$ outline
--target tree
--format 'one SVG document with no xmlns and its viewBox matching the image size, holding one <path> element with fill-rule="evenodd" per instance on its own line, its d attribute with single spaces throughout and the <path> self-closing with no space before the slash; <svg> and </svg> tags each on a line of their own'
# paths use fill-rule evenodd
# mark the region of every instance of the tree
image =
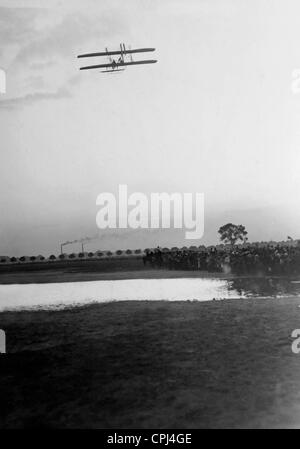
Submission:
<svg viewBox="0 0 300 449">
<path fill-rule="evenodd" d="M 220 240 L 226 244 L 230 244 L 233 245 L 239 241 L 242 241 L 244 244 L 247 240 L 247 235 L 248 233 L 243 225 L 237 225 L 230 223 L 228 223 L 219 228 L 218 232 L 220 235 Z"/>
</svg>

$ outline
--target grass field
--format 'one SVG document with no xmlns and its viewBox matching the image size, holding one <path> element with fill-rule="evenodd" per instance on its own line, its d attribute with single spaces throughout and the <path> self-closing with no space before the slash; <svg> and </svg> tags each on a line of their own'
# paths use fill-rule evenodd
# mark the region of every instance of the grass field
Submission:
<svg viewBox="0 0 300 449">
<path fill-rule="evenodd" d="M 7 337 L 7 354 L 0 357 L 1 369 L 0 395 L 1 399 L 1 428 L 41 427 L 80 428 L 168 428 L 263 427 L 300 427 L 300 356 L 292 353 L 290 336 L 293 329 L 300 328 L 300 298 L 277 299 L 253 299 L 200 302 L 116 302 L 56 311 L 34 311 L 6 312 L 0 314 L 0 328 L 5 329 Z"/>
</svg>

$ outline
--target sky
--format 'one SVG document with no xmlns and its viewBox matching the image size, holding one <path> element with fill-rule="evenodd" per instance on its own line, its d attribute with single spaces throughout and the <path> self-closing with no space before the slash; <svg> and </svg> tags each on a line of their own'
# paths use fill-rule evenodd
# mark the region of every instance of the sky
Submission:
<svg viewBox="0 0 300 449">
<path fill-rule="evenodd" d="M 293 238 L 300 238 L 299 224 L 300 212 L 298 197 L 300 190 L 300 97 L 291 88 L 293 70 L 300 68 L 300 3 L 295 0 L 118 0 L 0 1 L 0 68 L 6 71 L 6 94 L 0 94 L 0 130 L 1 140 L 0 163 L 0 254 L 12 256 L 58 253 L 61 243 L 89 236 L 98 237 L 86 243 L 86 250 L 193 245 L 218 243 L 218 227 L 229 221 L 247 226 L 250 241 Z M 200 241 L 185 241 L 184 230 L 151 230 L 99 231 L 96 226 L 97 196 L 102 192 L 117 192 L 119 184 L 127 184 L 129 192 L 142 192 L 149 196 L 152 192 L 202 192 L 205 197 L 205 233 Z M 94 71 L 79 71 L 81 60 L 76 58 L 77 54 L 118 48 L 121 41 L 133 47 L 155 47 L 156 65 L 130 67 L 125 72 L 109 75 Z M 81 250 L 77 243 L 66 248 L 68 252 Z M 87 63 L 98 63 L 99 59 L 95 58 Z"/>
</svg>

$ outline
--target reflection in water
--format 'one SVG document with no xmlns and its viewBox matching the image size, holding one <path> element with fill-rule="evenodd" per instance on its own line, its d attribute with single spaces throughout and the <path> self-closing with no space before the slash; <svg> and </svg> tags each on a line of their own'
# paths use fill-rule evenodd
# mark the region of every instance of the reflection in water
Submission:
<svg viewBox="0 0 300 449">
<path fill-rule="evenodd" d="M 61 283 L 0 285 L 0 311 L 6 310 L 32 308 L 45 309 L 54 307 L 59 308 L 85 304 L 93 302 L 102 302 L 131 300 L 167 300 L 171 301 L 182 300 L 191 300 L 204 301 L 234 298 L 282 296 L 287 295 L 300 295 L 300 283 L 292 282 L 288 279 L 268 278 L 239 278 L 228 280 L 223 279 L 183 278 L 173 279 L 139 279 L 104 281 L 77 282 Z"/>
<path fill-rule="evenodd" d="M 247 297 L 264 297 L 289 296 L 300 295 L 300 284 L 296 281 L 292 281 L 287 278 L 277 278 L 255 277 L 246 278 L 236 278 L 228 282 L 228 288 L 238 292 L 239 295 L 243 295 Z"/>
</svg>

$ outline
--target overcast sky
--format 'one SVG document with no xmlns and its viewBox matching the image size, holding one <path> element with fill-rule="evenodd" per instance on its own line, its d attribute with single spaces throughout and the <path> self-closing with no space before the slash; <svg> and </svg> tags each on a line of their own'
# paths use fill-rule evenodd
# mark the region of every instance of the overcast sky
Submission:
<svg viewBox="0 0 300 449">
<path fill-rule="evenodd" d="M 165 246 L 217 243 L 217 228 L 228 221 L 245 224 L 251 240 L 285 239 L 289 235 L 299 239 L 300 147 L 300 96 L 291 92 L 292 71 L 300 66 L 300 3 L 296 0 L 166 0 L 0 1 L 0 67 L 7 72 L 7 94 L 0 96 L 0 130 L 1 136 L 0 187 L 1 191 L 0 254 L 16 255 L 58 252 L 60 242 L 96 234 L 96 198 L 100 192 L 116 192 L 119 184 L 127 184 L 130 192 L 203 192 L 205 196 L 205 234 L 201 242 L 184 241 L 184 231 L 100 233 L 100 238 L 88 244 L 87 249 L 137 248 L 159 244 Z M 119 74 L 106 75 L 95 71 L 78 71 L 81 61 L 76 58 L 77 54 L 118 48 L 120 41 L 135 47 L 156 46 L 157 65 L 131 67 Z M 80 249 L 75 245 L 67 251 Z"/>
</svg>

